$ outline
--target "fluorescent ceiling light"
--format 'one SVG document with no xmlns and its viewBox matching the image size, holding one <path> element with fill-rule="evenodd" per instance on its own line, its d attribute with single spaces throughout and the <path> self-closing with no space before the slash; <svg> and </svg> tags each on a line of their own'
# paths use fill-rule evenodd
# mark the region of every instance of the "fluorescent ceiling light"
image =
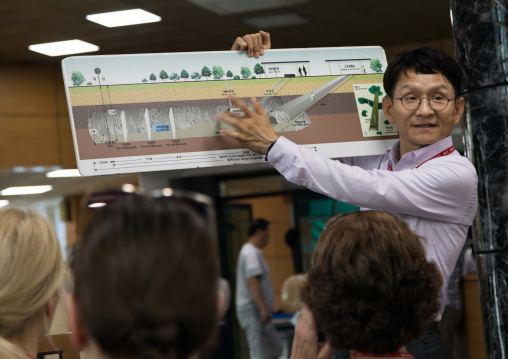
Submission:
<svg viewBox="0 0 508 359">
<path fill-rule="evenodd" d="M 106 206 L 107 203 L 103 202 L 94 202 L 96 203 L 92 203 L 88 205 L 88 208 L 98 208 Z"/>
<path fill-rule="evenodd" d="M 77 169 L 59 169 L 61 170 L 57 170 L 50 172 L 46 173 L 46 177 L 51 178 L 71 177 L 81 177 L 81 175 Z"/>
<path fill-rule="evenodd" d="M 1 191 L 0 190 L 0 195 L 4 196 L 13 195 L 19 195 L 38 194 L 47 192 L 51 190 L 53 186 L 49 185 L 43 185 L 41 186 L 30 186 L 10 187 L 5 189 Z"/>
<path fill-rule="evenodd" d="M 147 23 L 157 22 L 161 21 L 161 17 L 141 9 L 134 9 L 128 10 L 111 12 L 88 15 L 86 17 L 87 20 L 94 22 L 107 27 L 115 27 L 133 25 Z"/>
<path fill-rule="evenodd" d="M 306 24 L 309 22 L 306 19 L 296 14 L 288 13 L 289 14 L 278 15 L 274 15 L 258 17 L 249 18 L 244 20 L 244 22 L 256 28 L 268 29 L 272 28 Z"/>
<path fill-rule="evenodd" d="M 98 51 L 99 47 L 95 45 L 79 40 L 68 40 L 66 41 L 55 42 L 32 45 L 28 46 L 30 50 L 36 52 L 41 53 L 45 55 L 52 56 L 57 56 L 89 52 Z"/>
<path fill-rule="evenodd" d="M 209 11 L 219 15 L 224 15 L 241 13 L 246 12 L 263 10 L 286 6 L 293 6 L 299 4 L 307 3 L 307 0 L 255 0 L 257 1 L 249 0 L 188 0 L 188 1 Z"/>
<path fill-rule="evenodd" d="M 0 200 L 0 207 L 4 207 L 8 205 L 10 202 L 9 200 Z"/>
</svg>

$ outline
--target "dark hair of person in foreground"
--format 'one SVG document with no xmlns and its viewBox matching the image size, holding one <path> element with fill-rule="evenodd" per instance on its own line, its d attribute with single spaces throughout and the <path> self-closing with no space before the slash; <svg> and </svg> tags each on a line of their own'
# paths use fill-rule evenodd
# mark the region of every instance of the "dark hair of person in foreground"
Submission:
<svg viewBox="0 0 508 359">
<path fill-rule="evenodd" d="M 74 259 L 76 312 L 82 328 L 98 345 L 103 353 L 110 358 L 154 358 L 185 359 L 197 354 L 214 334 L 217 323 L 217 260 L 215 238 L 205 219 L 183 203 L 134 195 L 109 204 L 96 214 L 85 230 L 80 247 Z"/>
<path fill-rule="evenodd" d="M 350 349 L 377 354 L 386 354 L 396 352 L 411 341 L 422 336 L 426 323 L 431 322 L 439 310 L 439 289 L 442 282 L 442 278 L 435 264 L 428 262 L 419 237 L 411 232 L 407 224 L 387 213 L 378 211 L 352 212 L 331 220 L 322 234 L 315 250 L 306 284 L 302 287 L 301 294 L 302 299 L 312 312 L 316 321 L 322 328 L 327 339 L 334 349 Z"/>
</svg>

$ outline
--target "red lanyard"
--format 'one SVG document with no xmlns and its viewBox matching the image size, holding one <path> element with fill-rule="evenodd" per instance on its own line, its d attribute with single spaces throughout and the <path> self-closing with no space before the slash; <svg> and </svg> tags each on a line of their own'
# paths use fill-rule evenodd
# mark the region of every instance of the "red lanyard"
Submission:
<svg viewBox="0 0 508 359">
<path fill-rule="evenodd" d="M 399 358 L 410 358 L 414 359 L 413 355 L 407 352 L 399 352 L 388 354 L 381 355 L 369 353 L 357 352 L 352 354 L 351 353 L 350 359 L 352 359 L 360 357 L 364 357 L 385 358 L 390 358 L 394 357 Z"/>
<path fill-rule="evenodd" d="M 455 151 L 453 144 L 452 146 L 436 155 L 433 157 L 425 161 L 416 167 L 417 168 L 429 161 L 436 158 L 446 156 L 450 154 Z M 388 171 L 392 171 L 393 168 L 392 163 L 390 163 L 387 169 Z"/>
</svg>

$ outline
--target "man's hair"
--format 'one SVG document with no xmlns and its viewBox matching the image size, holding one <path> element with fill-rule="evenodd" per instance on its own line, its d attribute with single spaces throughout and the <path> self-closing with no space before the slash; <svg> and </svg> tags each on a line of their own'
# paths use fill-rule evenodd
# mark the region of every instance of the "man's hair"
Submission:
<svg viewBox="0 0 508 359">
<path fill-rule="evenodd" d="M 439 292 L 442 282 L 442 277 L 436 265 L 427 261 L 424 249 L 418 236 L 411 232 L 407 224 L 387 213 L 378 211 L 353 212 L 331 221 L 321 236 L 314 253 L 307 280 L 300 293 L 302 301 L 307 304 L 333 347 L 337 349 L 351 349 L 378 354 L 385 354 L 395 352 L 401 347 L 423 335 L 426 323 L 430 322 L 440 309 Z"/>
<path fill-rule="evenodd" d="M 399 53 L 394 58 L 389 64 L 384 75 L 383 80 L 384 88 L 389 98 L 393 98 L 393 92 L 401 74 L 407 75 L 408 70 L 412 70 L 416 73 L 423 74 L 441 74 L 450 82 L 455 92 L 455 96 L 458 97 L 462 91 L 463 79 L 463 74 L 461 69 L 457 62 L 452 57 L 440 50 L 428 47 L 422 47 L 413 50 Z"/>
<path fill-rule="evenodd" d="M 194 352 L 203 348 L 214 331 L 217 321 L 217 283 L 218 277 L 215 238 L 205 219 L 184 203 L 163 199 L 154 199 L 136 195 L 121 199 L 106 206 L 94 216 L 85 230 L 82 241 L 74 259 L 75 281 L 75 294 L 78 313 L 86 330 L 97 342 L 106 355 L 112 358 L 144 358 L 148 359 L 169 358 L 187 358 Z"/>
<path fill-rule="evenodd" d="M 262 218 L 259 218 L 252 221 L 248 229 L 248 233 L 247 233 L 249 237 L 255 234 L 259 229 L 264 230 L 266 230 L 268 228 L 269 224 L 270 223 L 266 220 Z"/>
</svg>

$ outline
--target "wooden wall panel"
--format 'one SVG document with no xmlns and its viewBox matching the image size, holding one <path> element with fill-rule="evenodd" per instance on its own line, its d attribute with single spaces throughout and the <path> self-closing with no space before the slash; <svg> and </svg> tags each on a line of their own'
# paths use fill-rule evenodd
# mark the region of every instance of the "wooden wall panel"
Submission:
<svg viewBox="0 0 508 359">
<path fill-rule="evenodd" d="M 9 168 L 17 166 L 61 166 L 65 168 L 75 168 L 76 164 L 62 76 L 60 67 L 38 66 L 0 66 L 0 131 L 0 168 Z"/>
<path fill-rule="evenodd" d="M 71 127 L 69 118 L 67 115 L 58 117 L 59 127 L 60 148 L 61 156 L 61 166 L 68 168 L 76 168 L 76 160 Z"/>
<path fill-rule="evenodd" d="M 55 114 L 55 88 L 54 67 L 32 66 L 2 66 L 0 69 L 0 100 L 0 113 L 5 114 L 30 115 L 50 115 Z"/>
<path fill-rule="evenodd" d="M 466 335 L 467 339 L 466 339 L 468 359 L 485 359 L 486 357 L 485 345 L 482 321 L 481 312 L 481 307 L 478 283 L 476 274 L 471 274 L 462 277 L 462 286 L 464 301 Z"/>
<path fill-rule="evenodd" d="M 57 128 L 57 121 L 55 117 L 46 117 L 40 116 L 34 117 L 17 116 L 13 117 L 0 117 L 0 163 L 2 167 L 27 166 L 50 166 L 59 164 L 59 152 Z"/>
</svg>

